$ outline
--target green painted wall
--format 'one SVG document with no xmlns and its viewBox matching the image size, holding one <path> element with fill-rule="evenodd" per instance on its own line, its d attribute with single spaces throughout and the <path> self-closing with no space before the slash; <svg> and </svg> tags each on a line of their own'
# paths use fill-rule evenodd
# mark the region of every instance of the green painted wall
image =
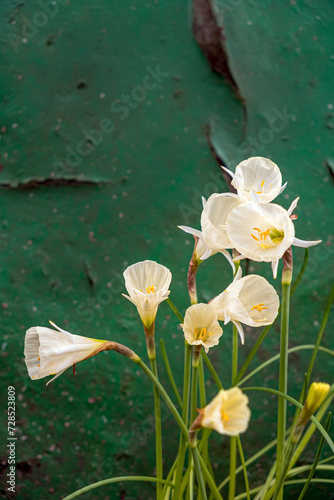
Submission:
<svg viewBox="0 0 334 500">
<path fill-rule="evenodd" d="M 46 388 L 43 381 L 31 383 L 22 360 L 25 329 L 33 325 L 46 325 L 49 319 L 77 334 L 121 341 L 145 357 L 143 335 L 135 309 L 120 295 L 124 291 L 122 272 L 127 265 L 146 258 L 155 259 L 172 269 L 172 299 L 183 309 L 187 306 L 186 271 L 191 254 L 192 239 L 177 229 L 177 224 L 199 225 L 200 196 L 227 189 L 208 144 L 208 134 L 217 154 L 233 169 L 241 159 L 254 155 L 268 156 L 278 164 L 289 187 L 279 200 L 286 208 L 296 195 L 301 196 L 295 235 L 305 239 L 323 238 L 323 245 L 311 250 L 311 260 L 303 283 L 292 303 L 291 345 L 314 342 L 326 298 L 333 282 L 333 199 L 334 69 L 333 4 L 329 1 L 216 1 L 217 24 L 223 23 L 228 65 L 245 103 L 245 109 L 229 84 L 211 69 L 191 34 L 192 4 L 175 0 L 139 2 L 59 0 L 54 2 L 1 1 L 1 59 L 0 84 L 2 99 L 1 132 L 1 251 L 0 274 L 2 327 L 1 350 L 1 384 L 5 395 L 8 384 L 17 387 L 17 500 L 59 498 L 92 481 L 123 474 L 153 474 L 154 455 L 152 421 L 153 403 L 150 385 L 134 367 L 112 352 L 78 365 L 76 378 L 69 371 Z M 269 441 L 276 430 L 270 411 L 277 400 L 251 394 L 253 421 L 244 440 L 247 456 L 257 447 L 256 434 Z M 162 305 L 158 315 L 157 336 L 164 338 L 180 385 L 182 360 L 182 335 L 166 303 Z M 201 266 L 198 280 L 200 300 L 207 300 L 231 281 L 227 262 L 217 255 Z M 123 484 L 87 494 L 88 499 L 154 499 L 154 487 Z M 229 383 L 230 331 L 226 327 L 223 344 L 210 355 L 224 380 Z M 309 354 L 292 356 L 289 392 L 298 395 Z M 165 410 L 166 470 L 175 455 L 178 438 L 174 421 Z M 217 436 L 212 446 L 217 458 L 217 478 L 225 476 L 228 440 Z M 320 353 L 315 374 L 323 381 L 332 382 L 334 362 Z M 261 361 L 278 352 L 278 328 L 274 328 L 257 356 Z M 251 470 L 251 480 L 261 482 L 267 471 L 264 459 Z M 276 387 L 276 369 L 268 369 L 263 376 L 268 386 Z M 329 490 L 318 486 L 308 498 L 330 498 Z M 249 339 L 239 356 L 242 361 L 258 332 L 249 332 Z M 254 270 L 271 279 L 268 265 L 252 264 Z M 325 332 L 324 345 L 330 348 L 333 319 Z M 6 405 L 2 409 L 2 435 L 6 435 Z M 304 252 L 295 249 L 295 264 L 298 269 Z M 1 464 L 6 465 L 6 451 L 1 447 Z M 215 395 L 215 387 L 208 381 L 208 395 Z M 288 498 L 298 498 L 298 490 L 292 489 Z M 161 365 L 162 379 L 169 385 Z"/>
</svg>

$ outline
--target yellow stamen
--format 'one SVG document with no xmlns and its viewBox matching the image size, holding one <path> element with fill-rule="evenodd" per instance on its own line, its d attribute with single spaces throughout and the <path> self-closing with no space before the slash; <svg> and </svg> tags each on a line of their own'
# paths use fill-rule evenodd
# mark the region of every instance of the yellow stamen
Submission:
<svg viewBox="0 0 334 500">
<path fill-rule="evenodd" d="M 194 330 L 195 340 L 200 340 L 204 341 L 204 342 L 208 340 L 209 336 L 212 335 L 212 332 L 207 332 L 207 328 L 197 328 L 196 325 Z"/>
<path fill-rule="evenodd" d="M 264 179 L 261 183 L 261 188 L 263 188 L 265 181 Z"/>
<path fill-rule="evenodd" d="M 148 294 L 151 293 L 155 293 L 155 287 L 153 286 L 149 286 L 151 287 L 147 287 L 146 290 Z"/>
<path fill-rule="evenodd" d="M 40 367 L 40 364 L 38 364 L 38 367 Z"/>
<path fill-rule="evenodd" d="M 259 241 L 261 241 L 259 239 L 252 234 L 251 235 L 251 236 L 254 240 Z"/>
<path fill-rule="evenodd" d="M 225 410 L 221 410 L 221 415 L 222 419 L 224 422 L 228 422 L 229 421 L 229 417 L 226 412 L 223 411 Z"/>
<path fill-rule="evenodd" d="M 252 310 L 256 310 L 260 312 L 263 310 L 268 309 L 268 307 L 263 307 L 264 305 L 264 303 L 259 303 L 261 304 L 255 305 L 250 309 Z"/>
<path fill-rule="evenodd" d="M 253 230 L 255 230 L 259 232 L 260 234 L 261 232 L 261 230 L 259 228 L 255 227 L 253 227 Z"/>
<path fill-rule="evenodd" d="M 40 357 L 38 357 L 38 362 L 40 359 Z"/>
</svg>

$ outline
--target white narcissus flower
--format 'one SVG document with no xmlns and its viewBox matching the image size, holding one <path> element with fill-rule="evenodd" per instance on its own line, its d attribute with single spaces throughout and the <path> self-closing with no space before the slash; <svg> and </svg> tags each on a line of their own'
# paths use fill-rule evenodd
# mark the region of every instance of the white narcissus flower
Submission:
<svg viewBox="0 0 334 500">
<path fill-rule="evenodd" d="M 202 345 L 207 353 L 212 346 L 218 345 L 221 336 L 223 332 L 222 328 L 221 328 L 217 319 L 217 314 L 214 308 L 207 304 L 198 303 L 191 306 L 187 309 L 184 318 L 184 322 L 181 326 L 184 332 L 185 338 L 190 345 Z"/>
<path fill-rule="evenodd" d="M 185 226 L 179 226 L 182 230 L 199 238 L 208 249 L 204 253 L 204 246 L 202 246 L 201 259 L 202 261 L 218 252 L 222 253 L 229 261 L 234 268 L 234 264 L 227 249 L 234 248 L 226 232 L 226 219 L 230 211 L 239 205 L 241 201 L 237 195 L 230 193 L 225 193 L 219 194 L 215 193 L 209 197 L 207 201 L 203 198 L 203 210 L 201 216 L 201 231 Z"/>
<path fill-rule="evenodd" d="M 247 430 L 251 414 L 250 410 L 248 406 L 249 398 L 237 387 L 227 390 L 221 390 L 218 394 L 204 409 L 200 410 L 201 417 L 201 426 L 207 428 L 216 430 L 220 434 L 232 436 L 237 436 Z"/>
<path fill-rule="evenodd" d="M 279 302 L 279 297 L 272 285 L 263 277 L 256 275 L 250 275 L 240 278 L 241 274 L 241 268 L 239 268 L 238 273 L 234 281 L 228 286 L 226 290 L 209 302 L 209 303 L 216 311 L 218 315 L 218 320 L 223 321 L 226 325 L 230 320 L 234 323 L 238 330 L 243 345 L 244 343 L 244 332 L 241 323 L 254 327 L 260 327 L 266 325 L 272 324 L 278 314 Z"/>
<path fill-rule="evenodd" d="M 297 204 L 299 197 L 291 205 L 288 211 L 276 204 L 269 204 L 249 202 L 238 206 L 232 210 L 227 216 L 226 227 L 227 232 L 232 244 L 240 254 L 238 260 L 245 258 L 260 262 L 271 262 L 273 270 L 274 277 L 277 277 L 277 269 L 279 260 L 291 245 L 306 247 L 314 246 L 322 241 L 306 241 L 295 238 L 295 231 L 293 223 L 290 217 Z"/>
<path fill-rule="evenodd" d="M 129 266 L 124 272 L 125 284 L 129 296 L 122 294 L 136 306 L 142 321 L 148 330 L 154 322 L 156 317 L 158 307 L 160 303 L 168 298 L 170 292 L 169 289 L 172 277 L 171 272 L 165 266 L 161 265 L 154 261 L 146 260 Z"/>
<path fill-rule="evenodd" d="M 57 330 L 45 327 L 33 327 L 27 330 L 25 338 L 25 350 L 24 348 L 25 361 L 30 378 L 34 380 L 40 379 L 50 375 L 56 375 L 46 385 L 63 373 L 67 368 L 100 352 L 113 343 L 107 341 L 88 338 L 82 336 L 74 335 L 58 327 L 54 323 L 50 322 Z"/>
<path fill-rule="evenodd" d="M 282 187 L 282 176 L 280 170 L 277 165 L 267 158 L 261 157 L 251 157 L 238 164 L 234 173 L 224 167 L 223 168 L 231 175 L 232 179 L 231 183 L 243 201 L 257 201 L 261 203 L 269 203 L 285 190 L 286 184 Z"/>
</svg>

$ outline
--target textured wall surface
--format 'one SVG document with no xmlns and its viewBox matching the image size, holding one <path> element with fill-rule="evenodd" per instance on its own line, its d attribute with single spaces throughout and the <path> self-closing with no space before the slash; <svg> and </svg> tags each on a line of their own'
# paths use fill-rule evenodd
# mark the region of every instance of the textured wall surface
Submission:
<svg viewBox="0 0 334 500">
<path fill-rule="evenodd" d="M 217 156 L 232 170 L 239 161 L 250 156 L 267 156 L 278 164 L 289 187 L 277 201 L 287 208 L 295 196 L 300 196 L 296 236 L 305 239 L 323 239 L 321 247 L 310 249 L 310 262 L 303 283 L 292 300 L 291 345 L 312 343 L 316 336 L 327 296 L 333 282 L 334 62 L 333 3 L 329 1 L 217 1 L 211 13 L 231 84 L 213 69 L 192 35 L 192 4 L 175 0 L 120 1 L 96 0 L 19 1 L 3 0 L 0 5 L 1 41 L 1 171 L 0 298 L 2 322 L 1 337 L 1 386 L 4 400 L 8 384 L 17 387 L 17 500 L 60 498 L 91 482 L 111 476 L 154 473 L 153 399 L 149 382 L 127 360 L 114 353 L 104 354 L 78 365 L 76 378 L 70 370 L 50 385 L 29 380 L 23 361 L 24 330 L 33 325 L 46 325 L 49 319 L 76 334 L 121 341 L 145 357 L 142 328 L 134 307 L 120 295 L 124 290 L 122 273 L 126 265 L 149 258 L 168 266 L 173 274 L 171 299 L 184 311 L 188 301 L 185 278 L 193 241 L 176 227 L 179 223 L 199 227 L 200 196 L 227 190 L 217 162 Z M 244 438 L 246 457 L 256 449 L 255 432 L 263 432 L 263 442 L 271 440 L 276 426 L 269 413 L 277 400 L 252 394 L 250 400 L 253 413 L 252 427 Z M 180 386 L 183 359 L 181 331 L 165 302 L 157 315 L 157 338 L 163 337 Z M 215 256 L 201 266 L 198 281 L 200 300 L 208 300 L 230 283 L 230 269 L 223 257 Z M 124 484 L 102 489 L 85 496 L 92 499 L 154 499 L 154 486 Z M 230 380 L 230 331 L 227 326 L 220 348 L 210 354 L 224 382 Z M 290 394 L 297 397 L 309 357 L 306 353 L 290 356 Z M 178 441 L 176 425 L 165 409 L 166 471 L 174 456 Z M 219 480 L 225 476 L 228 440 L 217 436 L 213 444 Z M 279 336 L 275 326 L 261 348 L 252 366 L 278 352 Z M 334 362 L 320 353 L 314 375 L 332 383 Z M 261 482 L 267 471 L 263 458 L 249 471 L 252 483 Z M 275 388 L 277 384 L 277 365 L 273 365 L 258 379 Z M 244 359 L 258 333 L 251 330 L 239 358 Z M 251 264 L 252 269 L 271 280 L 269 265 Z M 331 498 L 329 491 L 318 485 L 313 498 Z M 303 251 L 294 249 L 295 267 L 300 268 Z M 2 473 L 6 475 L 6 445 L 1 448 Z M 329 324 L 323 344 L 332 348 Z M 5 435 L 6 410 L 3 406 L 1 433 Z M 208 394 L 215 395 L 215 387 L 208 379 Z M 289 499 L 298 498 L 298 488 L 291 489 Z M 196 16 L 202 16 L 201 5 L 195 1 Z M 164 369 L 158 361 L 163 381 L 168 385 Z"/>
</svg>

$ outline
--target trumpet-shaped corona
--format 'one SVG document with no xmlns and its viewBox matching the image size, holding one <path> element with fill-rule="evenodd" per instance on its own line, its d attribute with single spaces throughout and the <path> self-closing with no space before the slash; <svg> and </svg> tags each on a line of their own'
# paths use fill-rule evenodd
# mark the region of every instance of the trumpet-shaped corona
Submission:
<svg viewBox="0 0 334 500">
<path fill-rule="evenodd" d="M 248 397 L 237 387 L 227 390 L 221 390 L 218 394 L 204 409 L 200 410 L 201 420 L 201 426 L 206 428 L 213 429 L 222 435 L 237 436 L 246 431 L 248 427 L 251 414 L 248 404 Z"/>
<path fill-rule="evenodd" d="M 194 304 L 188 308 L 185 314 L 184 322 L 181 326 L 184 332 L 185 338 L 190 345 L 202 345 L 207 353 L 209 348 L 219 344 L 218 343 L 223 331 L 219 324 L 216 311 L 209 304 Z"/>
<path fill-rule="evenodd" d="M 139 314 L 145 327 L 148 328 L 154 323 L 158 307 L 160 303 L 168 298 L 170 292 L 169 289 L 172 277 L 171 273 L 165 266 L 161 265 L 154 261 L 147 260 L 130 266 L 124 271 L 125 285 L 129 296 L 122 294 L 136 306 Z"/>
<path fill-rule="evenodd" d="M 260 203 L 269 203 L 279 195 L 285 188 L 286 184 L 282 187 L 282 176 L 280 170 L 277 165 L 267 158 L 261 157 L 251 157 L 238 164 L 234 173 L 225 168 L 225 169 L 232 177 L 231 185 L 236 189 L 239 196 L 245 202 L 257 200 Z"/>
<path fill-rule="evenodd" d="M 241 323 L 245 324 L 249 326 L 258 327 L 271 324 L 275 319 L 278 313 L 279 303 L 278 295 L 272 285 L 263 277 L 256 275 L 251 275 L 241 278 L 241 270 L 239 267 L 239 271 L 234 281 L 228 286 L 226 290 L 213 299 L 209 303 L 216 311 L 218 315 L 218 319 L 226 324 L 230 321 L 234 323 L 238 330 L 243 345 L 244 341 L 244 332 Z"/>
<path fill-rule="evenodd" d="M 72 334 L 56 326 L 54 323 L 50 322 L 57 330 L 44 327 L 33 327 L 27 330 L 25 338 L 25 350 L 24 348 L 25 361 L 29 375 L 33 381 L 51 375 L 55 375 L 48 383 L 48 384 L 64 372 L 69 367 L 94 355 L 103 350 L 110 342 L 103 340 L 98 340 Z"/>
</svg>

